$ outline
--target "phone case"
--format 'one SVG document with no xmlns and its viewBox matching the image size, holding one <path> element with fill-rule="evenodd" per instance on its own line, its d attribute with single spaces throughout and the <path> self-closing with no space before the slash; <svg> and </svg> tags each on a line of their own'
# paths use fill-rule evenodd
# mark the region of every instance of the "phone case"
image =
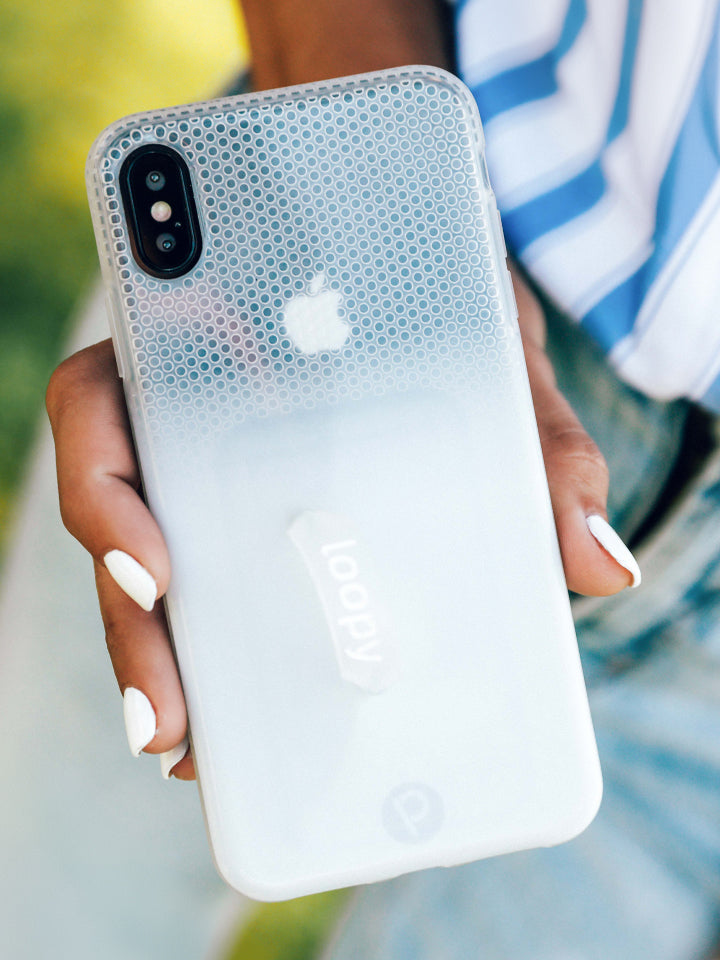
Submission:
<svg viewBox="0 0 720 960">
<path fill-rule="evenodd" d="M 167 538 L 173 570 L 166 606 L 190 718 L 192 748 L 213 853 L 219 871 L 232 886 L 257 899 L 276 900 L 571 839 L 591 821 L 601 797 L 600 771 L 532 409 L 499 219 L 485 168 L 481 125 L 473 99 L 462 83 L 440 69 L 412 67 L 137 115 L 116 123 L 98 138 L 88 161 L 89 196 L 109 303 L 112 332 L 149 504 Z M 178 151 L 190 168 L 203 242 L 202 256 L 187 276 L 168 281 L 148 276 L 133 259 L 117 179 L 122 162 L 137 146 L 155 141 Z"/>
</svg>

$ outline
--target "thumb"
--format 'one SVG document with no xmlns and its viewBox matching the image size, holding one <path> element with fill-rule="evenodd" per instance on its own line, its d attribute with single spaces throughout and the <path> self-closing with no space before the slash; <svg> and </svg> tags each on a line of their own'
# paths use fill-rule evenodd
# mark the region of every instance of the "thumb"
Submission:
<svg viewBox="0 0 720 960">
<path fill-rule="evenodd" d="M 517 291 L 524 350 L 566 580 L 569 589 L 576 593 L 599 596 L 611 595 L 629 586 L 639 586 L 641 574 L 633 555 L 605 519 L 609 478 L 605 460 L 558 388 L 552 366 L 543 346 L 544 321 L 539 305 L 526 288 Z"/>
</svg>

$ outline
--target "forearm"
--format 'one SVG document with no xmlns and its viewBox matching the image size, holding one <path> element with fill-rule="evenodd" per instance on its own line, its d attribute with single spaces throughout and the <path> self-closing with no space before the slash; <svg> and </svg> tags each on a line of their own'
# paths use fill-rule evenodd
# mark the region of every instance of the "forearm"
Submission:
<svg viewBox="0 0 720 960">
<path fill-rule="evenodd" d="M 254 89 L 265 89 L 415 63 L 448 66 L 444 20 L 438 0 L 243 0 L 242 9 L 247 27 L 251 51 L 253 83 Z"/>
</svg>

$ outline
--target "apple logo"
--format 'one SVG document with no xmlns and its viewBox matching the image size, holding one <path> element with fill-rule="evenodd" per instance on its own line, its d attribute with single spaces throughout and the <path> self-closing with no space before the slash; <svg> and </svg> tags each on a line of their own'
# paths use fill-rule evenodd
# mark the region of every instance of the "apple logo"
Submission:
<svg viewBox="0 0 720 960">
<path fill-rule="evenodd" d="M 342 294 L 334 290 L 326 288 L 326 274 L 322 271 L 313 276 L 308 285 L 308 294 L 294 297 L 287 303 L 284 313 L 283 324 L 288 336 L 297 350 L 304 354 L 312 354 L 340 349 L 350 336 L 350 326 L 340 318 L 339 309 Z"/>
</svg>

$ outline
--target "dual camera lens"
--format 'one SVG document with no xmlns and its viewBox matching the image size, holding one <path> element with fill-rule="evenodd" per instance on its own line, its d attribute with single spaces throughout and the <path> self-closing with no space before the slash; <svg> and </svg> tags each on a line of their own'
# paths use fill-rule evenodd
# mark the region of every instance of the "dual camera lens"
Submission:
<svg viewBox="0 0 720 960">
<path fill-rule="evenodd" d="M 120 187 L 130 232 L 131 244 L 136 261 L 148 273 L 156 277 L 173 278 L 186 274 L 199 259 L 201 248 L 201 237 L 189 171 L 183 158 L 170 148 L 157 144 L 138 148 L 125 160 L 120 173 Z"/>
<path fill-rule="evenodd" d="M 166 184 L 166 179 L 162 172 L 153 169 L 145 178 L 145 183 L 148 189 L 156 193 L 162 190 Z M 164 201 L 156 201 L 151 208 L 151 217 L 158 222 L 162 222 L 170 218 L 173 209 Z M 173 235 L 165 232 L 160 234 L 156 240 L 156 246 L 161 252 L 170 253 L 175 249 L 177 242 Z"/>
</svg>

